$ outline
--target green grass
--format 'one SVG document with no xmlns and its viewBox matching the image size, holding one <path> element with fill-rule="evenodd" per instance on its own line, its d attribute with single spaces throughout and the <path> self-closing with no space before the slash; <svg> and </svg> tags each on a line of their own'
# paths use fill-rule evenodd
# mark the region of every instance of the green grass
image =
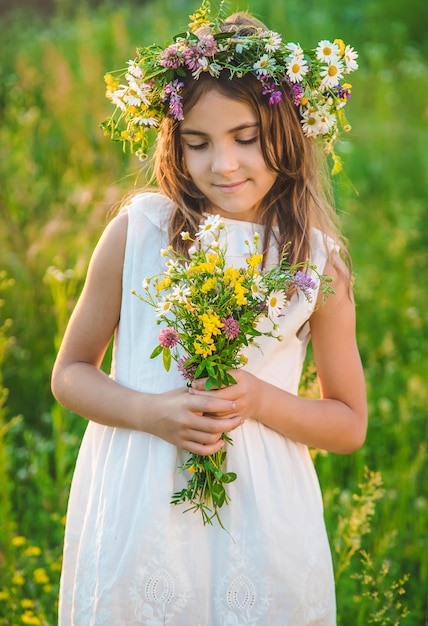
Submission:
<svg viewBox="0 0 428 626">
<path fill-rule="evenodd" d="M 15 11 L 1 17 L 0 71 L 0 325 L 0 624 L 55 624 L 55 605 L 65 509 L 71 475 L 85 422 L 55 404 L 49 389 L 50 370 L 67 321 L 81 287 L 89 257 L 112 209 L 126 192 L 145 183 L 139 164 L 103 137 L 98 125 L 111 110 L 104 98 L 103 74 L 132 57 L 137 44 L 165 40 L 187 21 L 187 15 L 197 7 L 193 2 L 160 2 L 72 10 L 65 4 L 52 18 L 29 18 Z M 254 0 L 248 8 L 287 37 L 310 47 L 323 37 L 343 37 L 359 50 L 361 68 L 353 80 L 354 89 L 348 116 L 354 128 L 341 149 L 346 171 L 334 182 L 337 204 L 354 262 L 358 316 L 358 337 L 367 380 L 370 420 L 367 443 L 352 456 L 317 454 L 316 463 L 324 494 L 327 521 L 336 565 L 340 625 L 403 624 L 423 626 L 428 609 L 428 508 L 426 431 L 428 399 L 427 321 L 428 295 L 425 283 L 428 243 L 427 219 L 428 139 L 426 91 L 427 78 L 426 3 L 415 0 L 403 6 L 376 0 L 345 5 L 337 0 L 286 4 Z M 232 2 L 231 7 L 247 8 L 246 3 Z"/>
</svg>

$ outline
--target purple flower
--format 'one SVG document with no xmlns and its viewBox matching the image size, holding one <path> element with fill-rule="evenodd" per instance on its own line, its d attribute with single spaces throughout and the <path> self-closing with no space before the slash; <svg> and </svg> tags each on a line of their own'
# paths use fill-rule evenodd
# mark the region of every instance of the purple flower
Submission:
<svg viewBox="0 0 428 626">
<path fill-rule="evenodd" d="M 229 339 L 233 340 L 239 335 L 240 329 L 238 322 L 231 316 L 227 317 L 229 318 L 224 318 L 221 320 L 224 325 L 222 329 L 223 334 Z"/>
<path fill-rule="evenodd" d="M 159 63 L 164 67 L 172 69 L 176 69 L 182 65 L 183 65 L 183 59 L 180 52 L 179 52 L 176 44 L 172 44 L 163 51 L 160 56 Z"/>
<path fill-rule="evenodd" d="M 299 107 L 301 100 L 301 98 L 304 92 L 304 91 L 302 87 L 299 83 L 290 83 L 289 86 L 294 105 Z"/>
<path fill-rule="evenodd" d="M 262 85 L 263 88 L 262 93 L 264 95 L 269 95 L 269 104 L 272 105 L 278 104 L 282 99 L 282 95 L 281 91 L 276 88 L 277 87 L 275 83 L 272 78 L 268 75 L 264 75 L 256 74 L 256 76 Z"/>
<path fill-rule="evenodd" d="M 296 272 L 293 278 L 293 283 L 296 288 L 301 290 L 309 300 L 311 296 L 310 290 L 315 290 L 317 287 L 317 285 L 312 279 L 309 275 L 300 270 Z"/>
<path fill-rule="evenodd" d="M 183 119 L 183 110 L 181 101 L 182 97 L 179 93 L 180 89 L 184 86 L 184 83 L 176 79 L 167 85 L 164 90 L 165 95 L 168 102 L 169 107 L 169 111 L 172 117 L 179 121 Z"/>
<path fill-rule="evenodd" d="M 218 50 L 217 43 L 212 35 L 208 35 L 204 36 L 201 36 L 197 45 L 198 50 L 202 56 L 212 56 L 216 54 Z"/>
<path fill-rule="evenodd" d="M 198 366 L 194 363 L 187 365 L 186 364 L 190 357 L 183 357 L 177 360 L 177 365 L 178 369 L 181 374 L 186 380 L 190 382 L 194 380 L 194 375 Z"/>
<path fill-rule="evenodd" d="M 202 55 L 199 49 L 196 46 L 187 48 L 184 54 L 185 56 L 185 61 L 187 68 L 193 72 L 199 69 L 199 65 L 200 65 L 199 61 Z"/>
<path fill-rule="evenodd" d="M 281 91 L 277 90 L 271 93 L 269 100 L 269 104 L 272 105 L 278 104 L 282 99 L 282 95 Z"/>
<path fill-rule="evenodd" d="M 172 348 L 176 346 L 179 341 L 179 336 L 177 332 L 174 328 L 168 327 L 161 330 L 158 336 L 158 341 L 161 346 L 165 348 Z"/>
<path fill-rule="evenodd" d="M 345 88 L 340 84 L 335 87 L 333 91 L 334 91 L 339 99 L 344 100 L 348 100 L 351 96 L 351 92 L 349 88 Z"/>
</svg>

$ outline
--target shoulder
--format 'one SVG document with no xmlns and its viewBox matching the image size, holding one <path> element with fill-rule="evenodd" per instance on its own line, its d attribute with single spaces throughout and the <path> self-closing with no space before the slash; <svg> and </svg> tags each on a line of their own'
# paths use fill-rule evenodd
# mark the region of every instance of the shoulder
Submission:
<svg viewBox="0 0 428 626">
<path fill-rule="evenodd" d="M 318 228 L 312 227 L 310 234 L 310 246 L 312 255 L 320 254 L 324 254 L 327 259 L 332 253 L 339 253 L 340 247 L 339 243 L 329 235 L 328 235 Z"/>
<path fill-rule="evenodd" d="M 152 191 L 143 191 L 133 195 L 130 199 L 122 208 L 119 216 L 125 213 L 128 215 L 130 223 L 144 221 L 148 221 L 157 227 L 163 230 L 167 227 L 173 206 L 172 201 L 160 192 Z"/>
</svg>

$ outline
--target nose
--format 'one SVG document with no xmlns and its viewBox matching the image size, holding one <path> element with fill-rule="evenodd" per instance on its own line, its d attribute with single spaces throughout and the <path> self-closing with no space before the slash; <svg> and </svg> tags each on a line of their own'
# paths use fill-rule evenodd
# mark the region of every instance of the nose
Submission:
<svg viewBox="0 0 428 626">
<path fill-rule="evenodd" d="M 215 174 L 225 174 L 236 171 L 239 167 L 239 163 L 237 157 L 233 148 L 228 141 L 214 146 L 212 150 L 211 171 Z"/>
</svg>

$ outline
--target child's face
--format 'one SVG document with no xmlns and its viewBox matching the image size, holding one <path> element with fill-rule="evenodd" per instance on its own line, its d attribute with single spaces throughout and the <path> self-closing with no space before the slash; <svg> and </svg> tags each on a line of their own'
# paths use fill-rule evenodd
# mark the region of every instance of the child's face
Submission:
<svg viewBox="0 0 428 626">
<path fill-rule="evenodd" d="M 257 208 L 276 180 L 276 174 L 267 167 L 262 154 L 259 137 L 260 131 L 255 113 L 247 104 L 227 97 L 214 90 L 203 95 L 196 104 L 187 114 L 180 127 L 185 163 L 193 182 L 208 200 L 207 211 L 226 217 L 247 221 L 256 221 Z"/>
</svg>

